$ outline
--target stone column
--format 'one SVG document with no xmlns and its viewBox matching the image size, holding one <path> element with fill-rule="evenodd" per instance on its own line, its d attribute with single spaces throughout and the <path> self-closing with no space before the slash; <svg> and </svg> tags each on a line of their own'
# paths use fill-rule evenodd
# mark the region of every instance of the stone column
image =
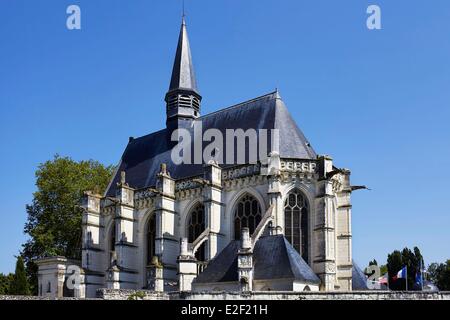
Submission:
<svg viewBox="0 0 450 320">
<path fill-rule="evenodd" d="M 221 247 L 218 242 L 221 228 L 222 196 L 221 175 L 221 169 L 214 161 L 210 161 L 204 168 L 204 178 L 207 182 L 203 189 L 205 214 L 206 218 L 206 228 L 210 228 L 210 231 L 206 245 L 206 257 L 207 261 L 213 259 L 216 255 Z"/>
<path fill-rule="evenodd" d="M 192 287 L 192 283 L 197 275 L 197 262 L 195 257 L 192 253 L 188 248 L 188 238 L 182 238 L 180 246 L 180 255 L 177 260 L 178 264 L 178 273 L 179 287 L 179 291 L 191 291 Z"/>
<path fill-rule="evenodd" d="M 348 291 L 352 290 L 352 270 L 353 266 L 352 257 L 352 241 L 351 218 L 351 211 L 352 207 L 351 202 L 351 195 L 352 189 L 350 183 L 350 170 L 343 170 L 341 177 L 341 189 L 337 194 L 338 206 L 336 212 L 337 217 L 336 222 L 336 234 L 337 238 L 336 242 L 337 270 L 337 281 L 340 286 L 340 290 Z"/>
<path fill-rule="evenodd" d="M 238 252 L 238 279 L 240 287 L 241 292 L 249 292 L 253 290 L 253 272 L 254 274 L 253 265 L 253 255 L 252 244 L 250 236 L 249 229 L 245 227 L 242 230 L 241 243 L 240 248 Z"/>
<path fill-rule="evenodd" d="M 121 289 L 120 282 L 120 270 L 117 265 L 113 265 L 108 271 L 107 282 L 107 288 L 110 289 Z"/>
<path fill-rule="evenodd" d="M 177 276 L 177 267 L 176 263 L 179 250 L 179 243 L 177 238 L 175 238 L 175 223 L 176 219 L 175 204 L 175 183 L 167 170 L 166 164 L 162 164 L 160 172 L 157 176 L 157 195 L 155 199 L 156 229 L 155 248 L 155 252 L 162 266 L 162 277 L 166 284 L 170 282 L 176 282 Z"/>
<path fill-rule="evenodd" d="M 331 291 L 336 290 L 336 265 L 335 242 L 335 231 L 334 216 L 332 200 L 334 196 L 332 187 L 332 183 L 326 175 L 333 170 L 332 158 L 322 155 L 319 159 L 319 180 L 317 184 L 317 196 L 315 202 L 315 214 L 314 231 L 315 246 L 313 251 L 315 254 L 313 262 L 313 270 L 321 278 L 322 284 L 322 290 Z"/>
<path fill-rule="evenodd" d="M 158 256 L 154 256 L 150 265 L 147 270 L 148 288 L 151 290 L 158 292 L 163 292 L 164 290 L 163 266 L 160 262 Z"/>
<path fill-rule="evenodd" d="M 81 266 L 85 273 L 85 282 L 93 289 L 89 291 L 94 291 L 104 285 L 105 268 L 103 262 L 105 258 L 104 245 L 104 241 L 101 236 L 102 232 L 102 218 L 100 212 L 101 196 L 90 192 L 85 192 L 83 199 L 82 206 L 84 210 L 82 217 L 82 257 Z M 80 289 L 87 292 L 87 288 Z"/>
<path fill-rule="evenodd" d="M 89 192 L 85 192 L 83 199 L 82 206 L 84 210 L 82 217 L 82 251 L 83 257 L 91 251 L 94 251 L 99 248 L 100 242 L 100 204 L 101 196 L 88 191 Z M 92 259 L 83 259 L 83 263 L 82 267 L 88 269 L 98 269 L 99 266 L 93 265 Z"/>
<path fill-rule="evenodd" d="M 120 270 L 120 286 L 124 289 L 134 289 L 137 281 L 136 277 L 137 273 L 136 262 L 135 255 L 136 257 L 137 247 L 134 232 L 134 226 L 135 222 L 134 215 L 134 189 L 130 187 L 126 182 L 125 172 L 121 172 L 121 180 L 117 187 L 116 196 L 116 209 L 115 213 L 116 235 L 116 241 L 115 250 L 117 258 L 117 266 Z"/>
<path fill-rule="evenodd" d="M 269 187 L 267 192 L 269 201 L 269 206 L 274 206 L 273 214 L 274 218 L 272 230 L 268 230 L 273 234 L 284 234 L 284 214 L 281 191 L 280 189 L 281 185 L 280 173 L 281 163 L 279 155 L 277 151 L 272 151 L 269 157 L 268 167 L 267 171 L 268 175 L 268 183 Z"/>
</svg>

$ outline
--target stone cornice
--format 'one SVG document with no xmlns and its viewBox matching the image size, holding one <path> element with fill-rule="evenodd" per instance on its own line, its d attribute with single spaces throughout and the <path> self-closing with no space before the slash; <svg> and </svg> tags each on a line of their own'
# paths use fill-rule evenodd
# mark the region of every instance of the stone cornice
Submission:
<svg viewBox="0 0 450 320">
<path fill-rule="evenodd" d="M 103 252 L 106 251 L 101 248 L 97 246 L 93 246 L 87 247 L 88 246 L 84 246 L 83 245 L 82 250 L 87 251 Z"/>
<path fill-rule="evenodd" d="M 87 222 L 85 223 L 80 224 L 83 226 L 89 226 L 97 228 L 104 228 L 104 226 L 100 224 L 96 224 Z"/>
<path fill-rule="evenodd" d="M 316 227 L 312 230 L 315 231 L 334 231 L 335 229 L 336 228 L 329 226 L 321 225 Z"/>
</svg>

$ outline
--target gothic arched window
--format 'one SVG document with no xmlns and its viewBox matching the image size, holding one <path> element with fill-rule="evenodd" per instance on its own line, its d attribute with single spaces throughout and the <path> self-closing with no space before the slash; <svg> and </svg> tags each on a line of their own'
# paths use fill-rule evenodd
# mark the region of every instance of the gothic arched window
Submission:
<svg viewBox="0 0 450 320">
<path fill-rule="evenodd" d="M 156 251 L 155 250 L 156 229 L 156 219 L 155 214 L 152 214 L 149 219 L 147 223 L 146 231 L 147 247 L 147 265 L 151 264 L 153 256 L 155 256 Z"/>
<path fill-rule="evenodd" d="M 291 244 L 300 254 L 305 261 L 308 262 L 308 224 L 309 206 L 307 201 L 303 194 L 297 190 L 293 190 L 288 196 L 286 200 L 284 209 L 285 213 L 285 236 Z"/>
<path fill-rule="evenodd" d="M 116 225 L 114 220 L 112 223 L 112 224 L 110 232 L 109 252 L 110 256 L 110 261 L 112 264 L 114 255 L 116 240 Z"/>
<path fill-rule="evenodd" d="M 111 227 L 110 236 L 110 246 L 109 248 L 111 252 L 115 250 L 116 238 L 116 227 L 115 222 L 114 220 Z"/>
<path fill-rule="evenodd" d="M 198 204 L 190 213 L 187 225 L 188 237 L 188 242 L 193 243 L 201 234 L 205 229 L 205 215 L 204 208 L 203 204 Z M 203 243 L 197 251 L 195 255 L 198 261 L 205 261 L 205 243 Z"/>
<path fill-rule="evenodd" d="M 261 209 L 258 200 L 254 197 L 248 194 L 246 194 L 241 198 L 236 206 L 234 214 L 234 237 L 236 240 L 241 238 L 241 232 L 242 228 L 247 227 L 249 228 L 250 235 L 253 233 L 261 220 L 262 216 L 261 213 Z"/>
</svg>

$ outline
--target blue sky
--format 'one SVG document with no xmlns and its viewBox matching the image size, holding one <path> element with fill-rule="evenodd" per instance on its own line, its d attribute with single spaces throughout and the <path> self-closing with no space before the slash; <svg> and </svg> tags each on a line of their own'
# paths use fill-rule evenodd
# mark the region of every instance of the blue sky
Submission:
<svg viewBox="0 0 450 320">
<path fill-rule="evenodd" d="M 186 0 L 187 22 L 200 91 L 203 96 L 202 114 L 267 93 L 278 88 L 291 113 L 318 153 L 332 155 L 337 166 L 351 169 L 353 184 L 366 184 L 373 190 L 355 192 L 353 196 L 353 253 L 357 262 L 363 266 L 372 258 L 385 262 L 387 252 L 407 246 L 420 246 L 427 263 L 450 258 L 450 211 L 448 201 L 450 174 L 450 126 L 450 2 L 446 0 L 421 1 L 249 0 Z M 116 164 L 130 136 L 141 136 L 163 127 L 165 119 L 163 99 L 168 87 L 180 22 L 181 0 L 136 0 L 130 1 L 108 0 L 35 0 L 0 1 L 0 135 L 1 147 L 0 272 L 14 271 L 14 259 L 26 237 L 22 230 L 26 219 L 25 205 L 31 201 L 36 167 L 57 153 L 79 160 L 92 158 L 107 164 Z M 80 5 L 82 12 L 82 31 L 66 30 L 66 7 L 71 4 Z M 369 4 L 378 4 L 382 11 L 382 30 L 370 31 L 366 28 L 366 9 Z"/>
</svg>

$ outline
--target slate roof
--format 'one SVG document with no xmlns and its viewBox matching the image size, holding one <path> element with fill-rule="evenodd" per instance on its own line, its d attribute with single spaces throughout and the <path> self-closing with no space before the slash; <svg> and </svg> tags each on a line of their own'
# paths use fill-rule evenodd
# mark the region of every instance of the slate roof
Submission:
<svg viewBox="0 0 450 320">
<path fill-rule="evenodd" d="M 198 93 L 198 91 L 195 74 L 194 67 L 192 60 L 190 45 L 186 28 L 186 24 L 183 16 L 182 24 L 179 36 L 178 44 L 174 62 L 171 80 L 169 88 L 169 92 L 175 90 L 179 89 L 192 90 Z"/>
<path fill-rule="evenodd" d="M 313 284 L 319 284 L 320 280 L 298 253 L 290 244 L 283 235 L 260 237 L 255 246 L 253 255 L 254 263 L 254 280 L 281 279 L 291 279 Z M 211 261 L 203 272 L 197 276 L 194 282 L 199 283 L 233 282 L 238 281 L 237 260 L 237 254 L 240 244 L 240 240 L 234 240 Z"/>
<path fill-rule="evenodd" d="M 364 273 L 355 262 L 354 260 L 352 263 L 353 264 L 352 271 L 352 290 L 369 290 L 368 286 L 367 285 L 367 278 Z"/>
<path fill-rule="evenodd" d="M 225 130 L 241 128 L 245 131 L 250 128 L 257 129 L 279 129 L 279 151 L 281 158 L 316 159 L 316 154 L 302 132 L 298 127 L 288 111 L 278 92 L 273 92 L 255 99 L 199 117 L 204 131 L 210 128 L 217 128 L 225 135 Z M 161 163 L 166 163 L 169 173 L 173 178 L 178 179 L 201 175 L 203 171 L 202 165 L 192 165 L 188 164 L 176 165 L 171 161 L 171 148 L 170 135 L 168 129 L 164 129 L 145 136 L 131 140 L 128 144 L 121 158 L 116 174 L 106 192 L 106 196 L 114 196 L 117 183 L 120 179 L 120 172 L 125 170 L 127 183 L 132 187 L 137 189 L 155 186 L 157 173 L 159 172 Z M 226 150 L 223 150 L 224 158 L 226 160 Z M 203 143 L 203 148 L 210 143 Z M 269 140 L 269 153 L 271 148 Z"/>
</svg>

